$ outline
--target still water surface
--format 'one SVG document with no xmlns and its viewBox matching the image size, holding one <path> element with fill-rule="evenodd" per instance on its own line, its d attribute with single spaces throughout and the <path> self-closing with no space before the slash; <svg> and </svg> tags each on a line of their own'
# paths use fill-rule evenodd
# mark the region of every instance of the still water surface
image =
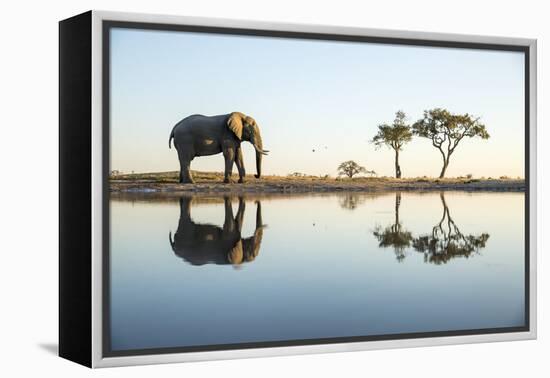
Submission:
<svg viewBox="0 0 550 378">
<path fill-rule="evenodd" d="M 110 282 L 110 339 L 112 351 L 254 342 L 509 327 L 524 326 L 524 193 L 408 193 L 311 195 L 229 198 L 214 196 L 160 198 L 151 196 L 127 195 L 111 198 Z"/>
</svg>

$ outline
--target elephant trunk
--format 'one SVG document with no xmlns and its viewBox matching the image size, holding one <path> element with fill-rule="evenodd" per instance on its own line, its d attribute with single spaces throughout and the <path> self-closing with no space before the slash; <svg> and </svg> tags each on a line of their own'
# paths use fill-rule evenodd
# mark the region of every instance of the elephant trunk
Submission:
<svg viewBox="0 0 550 378">
<path fill-rule="evenodd" d="M 261 136 L 258 129 L 256 127 L 256 131 L 253 138 L 252 143 L 256 151 L 256 167 L 257 173 L 254 177 L 259 178 L 261 177 L 262 155 L 267 155 L 267 151 L 263 149 L 263 144 Z"/>
<path fill-rule="evenodd" d="M 256 167 L 257 173 L 255 176 L 256 178 L 260 178 L 261 176 L 262 155 L 259 151 L 258 151 L 256 151 Z"/>
</svg>

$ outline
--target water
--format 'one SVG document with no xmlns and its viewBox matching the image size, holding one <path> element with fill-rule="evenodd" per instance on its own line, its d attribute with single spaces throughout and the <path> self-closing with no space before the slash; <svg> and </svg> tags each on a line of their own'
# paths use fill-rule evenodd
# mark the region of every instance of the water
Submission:
<svg viewBox="0 0 550 378">
<path fill-rule="evenodd" d="M 524 193 L 407 193 L 311 195 L 231 198 L 221 196 L 177 197 L 160 197 L 152 195 L 121 195 L 111 198 L 110 305 L 110 343 L 113 351 L 305 339 L 512 327 L 525 325 L 524 270 Z"/>
</svg>

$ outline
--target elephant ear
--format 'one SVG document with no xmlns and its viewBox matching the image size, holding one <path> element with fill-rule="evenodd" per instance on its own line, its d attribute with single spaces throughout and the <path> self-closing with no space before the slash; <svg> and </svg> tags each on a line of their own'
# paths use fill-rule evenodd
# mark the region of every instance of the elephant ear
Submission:
<svg viewBox="0 0 550 378">
<path fill-rule="evenodd" d="M 243 261 L 243 249 L 242 240 L 239 240 L 235 245 L 229 252 L 227 256 L 228 262 L 234 265 L 238 265 L 242 263 Z"/>
<path fill-rule="evenodd" d="M 242 139 L 243 125 L 242 120 L 243 116 L 241 113 L 237 112 L 233 112 L 228 119 L 227 124 L 228 127 L 237 137 L 240 141 Z"/>
</svg>

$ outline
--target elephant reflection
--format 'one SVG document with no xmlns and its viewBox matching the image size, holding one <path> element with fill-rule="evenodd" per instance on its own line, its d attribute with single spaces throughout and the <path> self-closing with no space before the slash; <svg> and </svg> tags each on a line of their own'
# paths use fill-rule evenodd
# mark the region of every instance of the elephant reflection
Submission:
<svg viewBox="0 0 550 378">
<path fill-rule="evenodd" d="M 178 227 L 173 238 L 170 231 L 169 238 L 172 249 L 176 255 L 193 265 L 218 264 L 231 264 L 237 266 L 243 263 L 253 261 L 259 253 L 263 235 L 264 226 L 262 222 L 261 203 L 256 200 L 256 226 L 253 236 L 242 239 L 241 232 L 245 210 L 245 200 L 239 196 L 238 212 L 234 218 L 231 201 L 228 197 L 224 197 L 225 220 L 222 228 L 215 225 L 194 223 L 190 215 L 190 207 L 192 199 L 184 196 L 180 200 L 180 215 Z"/>
<path fill-rule="evenodd" d="M 443 191 L 440 195 L 443 208 L 443 214 L 439 223 L 434 226 L 431 233 L 426 235 L 415 238 L 412 243 L 414 249 L 419 252 L 424 253 L 424 260 L 437 265 L 444 264 L 454 258 L 461 257 L 467 258 L 486 246 L 490 234 L 484 233 L 477 235 L 463 235 L 451 217 L 445 198 Z"/>
<path fill-rule="evenodd" d="M 406 248 L 410 247 L 413 238 L 412 233 L 404 229 L 400 222 L 399 215 L 399 209 L 401 201 L 401 193 L 396 193 L 395 204 L 395 219 L 393 224 L 383 229 L 379 226 L 374 230 L 373 235 L 379 240 L 379 247 L 384 248 L 393 247 L 396 258 L 398 262 L 402 262 L 405 257 Z"/>
</svg>

